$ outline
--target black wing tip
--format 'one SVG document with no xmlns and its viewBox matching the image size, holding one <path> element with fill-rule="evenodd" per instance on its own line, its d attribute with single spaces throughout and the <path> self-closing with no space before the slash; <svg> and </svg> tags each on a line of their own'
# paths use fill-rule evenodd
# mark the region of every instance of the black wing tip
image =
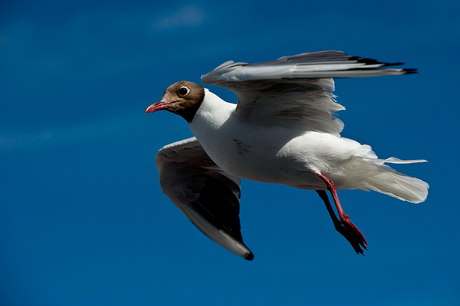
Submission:
<svg viewBox="0 0 460 306">
<path fill-rule="evenodd" d="M 245 257 L 243 258 L 247 260 L 249 261 L 252 261 L 254 258 L 254 256 L 252 252 L 251 252 Z"/>
<path fill-rule="evenodd" d="M 418 69 L 404 69 L 405 74 L 416 74 L 418 73 Z"/>
<path fill-rule="evenodd" d="M 365 58 L 358 56 L 351 56 L 350 55 L 349 60 L 358 62 L 359 63 L 363 63 L 367 65 L 378 64 L 386 64 L 381 62 L 380 62 L 374 59 L 369 58 Z"/>
<path fill-rule="evenodd" d="M 399 62 L 391 63 L 381 62 L 377 60 L 369 58 L 365 58 L 357 56 L 350 56 L 349 59 L 355 61 L 359 63 L 363 63 L 367 65 L 381 65 L 382 67 L 397 66 L 401 66 L 405 64 L 403 62 Z M 406 74 L 410 74 L 417 73 L 417 69 L 404 69 L 405 72 L 406 70 Z"/>
<path fill-rule="evenodd" d="M 398 66 L 404 65 L 404 63 L 402 62 L 390 63 L 380 62 L 374 59 L 367 58 L 363 58 L 358 56 L 351 56 L 348 60 L 353 60 L 360 63 L 364 63 L 366 65 L 381 65 L 381 67 L 385 67 Z M 416 74 L 418 73 L 418 69 L 409 68 L 405 68 L 400 70 L 403 72 L 399 74 Z M 379 69 L 385 69 L 383 68 L 376 68 Z"/>
</svg>

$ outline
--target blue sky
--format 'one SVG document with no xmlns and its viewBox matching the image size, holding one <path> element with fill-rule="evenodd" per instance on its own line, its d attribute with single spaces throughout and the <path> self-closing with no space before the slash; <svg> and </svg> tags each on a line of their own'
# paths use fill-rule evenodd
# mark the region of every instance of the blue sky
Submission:
<svg viewBox="0 0 460 306">
<path fill-rule="evenodd" d="M 0 305 L 343 305 L 458 305 L 460 301 L 460 263 L 457 219 L 460 212 L 458 201 L 458 113 L 460 109 L 457 97 L 460 5 L 459 1 L 395 1 L 375 2 L 309 1 L 270 3 L 263 1 L 125 1 L 75 1 L 3 1 L 0 10 Z M 405 61 L 405 68 L 419 68 L 419 74 L 407 76 L 336 80 L 336 95 L 347 110 L 338 115 L 346 124 L 342 135 L 372 146 L 380 158 L 427 159 L 429 163 L 397 166 L 398 171 L 423 179 L 431 185 L 427 202 L 415 205 L 373 192 L 339 191 L 343 207 L 370 243 L 366 256 L 357 256 L 344 238 L 336 232 L 317 193 L 281 186 L 242 181 L 241 221 L 244 240 L 256 256 L 250 263 L 224 250 L 202 235 L 161 192 L 153 157 L 161 146 L 192 135 L 183 119 L 168 113 L 144 114 L 145 107 L 160 99 L 165 88 L 178 80 L 200 81 L 200 76 L 227 60 L 258 62 L 303 52 L 332 49 L 389 62 Z M 224 88 L 208 87 L 226 100 L 236 101 L 236 97 Z"/>
</svg>

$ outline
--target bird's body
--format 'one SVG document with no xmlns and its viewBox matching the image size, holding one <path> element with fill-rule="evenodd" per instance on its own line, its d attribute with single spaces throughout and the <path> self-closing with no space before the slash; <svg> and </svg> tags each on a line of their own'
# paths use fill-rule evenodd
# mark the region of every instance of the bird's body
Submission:
<svg viewBox="0 0 460 306">
<path fill-rule="evenodd" d="M 351 244 L 357 253 L 363 253 L 361 247 L 366 248 L 366 240 L 342 209 L 335 190 L 342 189 L 352 189 L 375 190 L 403 200 L 418 203 L 426 200 L 428 184 L 418 179 L 401 174 L 388 167 L 386 163 L 415 163 L 423 160 L 402 161 L 394 158 L 379 160 L 371 147 L 340 136 L 344 124 L 332 114 L 345 108 L 335 102 L 333 77 L 381 76 L 414 73 L 411 69 L 385 68 L 392 65 L 366 59 L 349 56 L 337 51 L 322 51 L 281 58 L 272 62 L 253 64 L 227 62 L 202 77 L 203 82 L 222 86 L 233 90 L 239 97 L 238 105 L 226 102 L 208 90 L 194 83 L 183 81 L 173 84 L 166 91 L 161 102 L 150 105 L 146 113 L 164 109 L 180 115 L 189 122 L 190 129 L 196 137 L 169 145 L 159 151 L 156 160 L 160 173 L 160 182 L 163 190 L 197 227 L 213 240 L 234 253 L 250 260 L 254 256 L 242 242 L 238 215 L 239 211 L 240 178 L 261 182 L 282 184 L 302 189 L 316 190 L 325 203 L 336 228 Z M 324 190 L 330 190 L 340 218 L 336 217 Z"/>
<path fill-rule="evenodd" d="M 360 146 L 353 141 L 330 134 L 313 131 L 296 130 L 280 126 L 265 127 L 239 120 L 235 104 L 225 102 L 211 92 L 207 91 L 201 106 L 190 125 L 190 129 L 213 161 L 223 170 L 233 175 L 244 179 L 262 182 L 283 184 L 304 189 L 326 189 L 325 185 L 315 174 L 326 170 L 325 167 L 332 166 L 329 162 L 340 163 L 329 156 L 336 153 L 331 150 L 334 141 L 342 143 L 349 141 Z M 342 160 L 350 157 L 349 148 L 347 153 L 341 153 Z"/>
<path fill-rule="evenodd" d="M 189 127 L 211 159 L 224 171 L 239 178 L 261 182 L 282 184 L 302 189 L 319 190 L 327 190 L 327 187 L 317 174 L 323 174 L 333 181 L 337 190 L 344 189 L 361 189 L 366 190 L 373 189 L 379 191 L 379 186 L 372 186 L 372 180 L 377 176 L 388 175 L 390 180 L 406 178 L 415 182 L 420 180 L 402 175 L 385 166 L 383 161 L 377 158 L 370 146 L 361 144 L 351 139 L 345 138 L 338 135 L 306 129 L 301 126 L 293 127 L 259 125 L 256 120 L 249 122 L 240 117 L 236 109 L 236 104 L 226 102 L 208 90 L 205 90 L 205 95 L 202 103 Z M 398 191 L 402 192 L 407 190 L 395 184 L 392 196 L 415 203 L 421 202 L 426 196 L 419 196 L 416 190 L 414 195 L 399 195 Z M 403 163 L 418 162 L 420 161 L 402 161 L 389 159 L 385 162 Z M 385 180 L 380 182 L 385 186 Z"/>
</svg>

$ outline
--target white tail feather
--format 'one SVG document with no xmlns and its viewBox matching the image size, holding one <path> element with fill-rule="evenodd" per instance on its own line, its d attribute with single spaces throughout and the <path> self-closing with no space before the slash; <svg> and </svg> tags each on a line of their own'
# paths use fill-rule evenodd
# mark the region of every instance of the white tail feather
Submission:
<svg viewBox="0 0 460 306">
<path fill-rule="evenodd" d="M 425 162 L 424 160 L 413 160 L 403 161 L 395 158 L 391 158 L 386 160 L 372 158 L 373 152 L 368 152 L 366 157 L 357 157 L 351 160 L 346 164 L 341 167 L 344 172 L 336 172 L 336 176 L 331 177 L 338 189 L 353 189 L 372 190 L 380 192 L 402 200 L 414 203 L 420 203 L 426 200 L 428 193 L 429 184 L 419 179 L 402 174 L 397 172 L 384 163 L 403 164 Z"/>
<path fill-rule="evenodd" d="M 382 172 L 375 176 L 368 178 L 365 183 L 366 187 L 373 190 L 395 197 L 399 199 L 415 203 L 421 203 L 427 198 L 429 185 L 425 182 L 419 179 L 412 177 L 410 177 L 387 168 L 381 168 L 386 172 Z"/>
<path fill-rule="evenodd" d="M 364 160 L 375 161 L 379 161 L 384 163 L 401 164 L 407 164 L 416 163 L 427 162 L 427 160 L 401 160 L 397 158 L 393 157 L 386 159 L 364 158 L 363 158 Z"/>
<path fill-rule="evenodd" d="M 364 179 L 363 184 L 366 189 L 371 189 L 400 199 L 414 203 L 420 203 L 426 200 L 429 186 L 425 181 L 399 173 L 384 164 L 385 163 L 407 164 L 412 163 L 425 162 L 425 160 L 416 160 L 404 161 L 392 158 L 387 160 L 369 159 L 365 158 L 370 162 L 365 166 L 368 175 Z"/>
</svg>

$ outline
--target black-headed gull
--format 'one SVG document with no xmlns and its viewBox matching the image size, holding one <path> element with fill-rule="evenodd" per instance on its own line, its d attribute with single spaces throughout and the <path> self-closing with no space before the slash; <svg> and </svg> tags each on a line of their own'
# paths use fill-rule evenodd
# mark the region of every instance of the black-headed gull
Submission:
<svg viewBox="0 0 460 306">
<path fill-rule="evenodd" d="M 254 64 L 226 62 L 201 77 L 202 82 L 228 88 L 238 95 L 238 104 L 228 103 L 200 85 L 186 81 L 180 81 L 167 88 L 162 99 L 146 108 L 146 112 L 167 110 L 183 117 L 188 123 L 195 137 L 170 144 L 160 149 L 156 157 L 156 164 L 159 170 L 161 189 L 197 228 L 218 244 L 245 259 L 252 260 L 254 254 L 244 245 L 240 230 L 239 211 L 240 189 L 240 178 L 262 182 L 282 184 L 302 189 L 315 190 L 323 200 L 336 228 L 350 243 L 358 254 L 362 254 L 367 242 L 363 235 L 344 212 L 340 204 L 336 190 L 343 189 L 374 190 L 413 203 L 420 203 L 426 199 L 429 185 L 423 181 L 394 171 L 385 163 L 417 163 L 425 160 L 402 161 L 395 158 L 379 159 L 370 147 L 340 136 L 344 124 L 332 114 L 345 108 L 335 101 L 333 77 L 367 77 L 416 73 L 416 69 L 387 68 L 401 63 L 389 64 L 370 59 L 350 56 L 338 51 L 322 51 L 283 57 L 273 61 Z M 338 214 L 337 218 L 326 194 L 326 189 L 331 192 Z"/>
</svg>

